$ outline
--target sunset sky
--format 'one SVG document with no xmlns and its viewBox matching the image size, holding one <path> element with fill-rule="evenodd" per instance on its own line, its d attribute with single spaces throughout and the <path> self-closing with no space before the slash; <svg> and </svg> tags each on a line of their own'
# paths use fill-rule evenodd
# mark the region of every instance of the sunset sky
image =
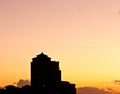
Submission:
<svg viewBox="0 0 120 94">
<path fill-rule="evenodd" d="M 4 86 L 19 81 L 19 79 L 26 79 L 30 80 L 30 63 L 34 57 L 42 52 L 46 54 L 54 60 L 60 62 L 60 68 L 62 71 L 62 80 L 69 81 L 76 84 L 76 86 L 107 86 L 120 88 L 120 85 L 114 83 L 114 80 L 120 80 L 120 0 L 0 0 L 0 86 Z"/>
</svg>

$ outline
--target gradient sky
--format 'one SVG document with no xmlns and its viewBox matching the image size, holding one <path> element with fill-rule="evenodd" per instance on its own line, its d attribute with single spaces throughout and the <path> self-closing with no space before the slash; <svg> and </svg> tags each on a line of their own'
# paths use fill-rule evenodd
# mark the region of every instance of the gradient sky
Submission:
<svg viewBox="0 0 120 94">
<path fill-rule="evenodd" d="M 100 86 L 100 83 L 107 83 L 107 85 L 116 86 L 115 84 L 111 85 L 112 81 L 120 79 L 120 0 L 0 0 L 0 86 L 4 86 L 19 81 L 19 79 L 30 79 L 30 63 L 33 57 L 43 52 L 53 59 L 60 62 L 60 68 L 62 71 L 62 80 L 66 80 L 76 84 L 78 86 L 91 86 L 96 85 Z"/>
</svg>

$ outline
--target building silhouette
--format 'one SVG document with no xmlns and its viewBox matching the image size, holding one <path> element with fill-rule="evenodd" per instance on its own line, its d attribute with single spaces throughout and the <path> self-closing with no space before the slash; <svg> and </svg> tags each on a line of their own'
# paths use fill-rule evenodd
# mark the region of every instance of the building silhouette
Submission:
<svg viewBox="0 0 120 94">
<path fill-rule="evenodd" d="M 43 53 L 42 53 L 38 55 L 34 58 L 32 58 L 31 67 L 31 87 L 30 85 L 26 85 L 21 87 L 16 87 L 12 85 L 8 85 L 4 88 L 2 89 L 0 89 L 0 94 L 76 94 L 76 91 L 75 84 L 71 84 L 70 82 L 66 81 L 61 81 L 61 71 L 59 67 L 59 62 L 57 61 L 51 61 L 51 58 L 49 57 Z"/>
<path fill-rule="evenodd" d="M 75 84 L 72 84 L 67 81 L 61 81 L 61 70 L 59 68 L 59 62 L 57 61 L 51 61 L 51 58 L 46 55 L 43 53 L 40 54 L 36 56 L 37 57 L 32 58 L 31 67 L 31 85 L 32 89 L 37 91 L 41 94 L 76 94 Z"/>
</svg>

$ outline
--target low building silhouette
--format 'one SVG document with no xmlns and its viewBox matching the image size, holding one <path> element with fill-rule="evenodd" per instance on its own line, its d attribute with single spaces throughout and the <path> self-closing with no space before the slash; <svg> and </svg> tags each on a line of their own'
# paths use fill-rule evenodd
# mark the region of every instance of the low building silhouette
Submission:
<svg viewBox="0 0 120 94">
<path fill-rule="evenodd" d="M 38 55 L 32 59 L 31 66 L 31 87 L 35 89 L 42 94 L 76 94 L 75 84 L 71 84 L 70 82 L 66 81 L 61 81 L 61 71 L 59 67 L 59 62 L 57 61 L 51 61 L 51 58 L 46 55 L 43 53 L 42 53 Z"/>
</svg>

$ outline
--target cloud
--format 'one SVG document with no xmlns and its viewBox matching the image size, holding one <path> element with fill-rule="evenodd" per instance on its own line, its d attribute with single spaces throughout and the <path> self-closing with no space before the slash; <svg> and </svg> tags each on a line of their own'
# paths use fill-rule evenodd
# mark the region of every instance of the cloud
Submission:
<svg viewBox="0 0 120 94">
<path fill-rule="evenodd" d="M 21 87 L 20 88 L 26 85 L 30 85 L 30 81 L 29 80 L 25 80 L 21 79 L 17 82 L 17 87 Z"/>
<path fill-rule="evenodd" d="M 114 80 L 114 83 L 120 85 L 120 80 Z"/>
<path fill-rule="evenodd" d="M 107 90 L 113 92 L 114 90 L 108 87 L 106 87 Z"/>
<path fill-rule="evenodd" d="M 120 11 L 117 13 L 120 14 Z"/>
<path fill-rule="evenodd" d="M 77 94 L 111 94 L 113 93 L 103 90 L 105 89 L 101 89 L 94 87 L 80 87 L 82 88 L 77 88 Z"/>
</svg>

